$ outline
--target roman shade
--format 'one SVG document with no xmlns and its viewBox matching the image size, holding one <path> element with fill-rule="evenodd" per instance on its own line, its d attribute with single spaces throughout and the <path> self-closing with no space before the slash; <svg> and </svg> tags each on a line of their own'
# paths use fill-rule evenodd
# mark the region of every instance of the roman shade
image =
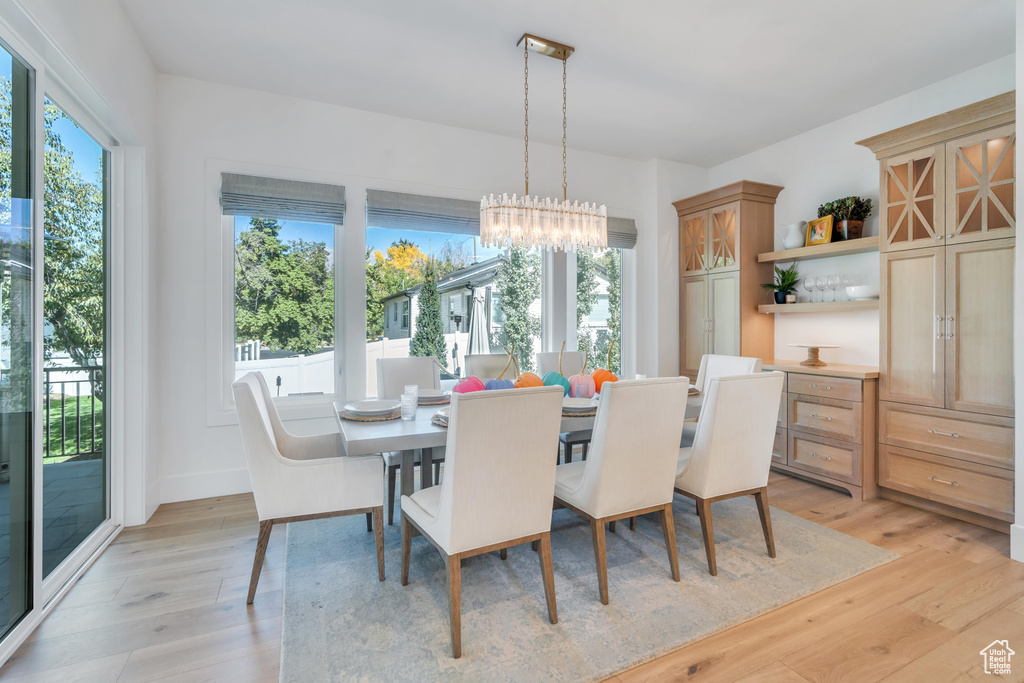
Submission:
<svg viewBox="0 0 1024 683">
<path fill-rule="evenodd" d="M 480 235 L 480 202 L 369 189 L 367 193 L 367 227 L 424 231 L 468 235 Z"/>
<path fill-rule="evenodd" d="M 294 220 L 320 223 L 343 224 L 345 211 L 345 188 L 337 185 L 226 173 L 222 173 L 221 192 L 221 205 L 224 214 L 280 220 Z"/>
<path fill-rule="evenodd" d="M 609 216 L 607 220 L 608 240 L 608 245 L 610 248 L 631 249 L 636 245 L 638 232 L 636 226 L 635 221 L 631 219 L 618 218 Z"/>
</svg>

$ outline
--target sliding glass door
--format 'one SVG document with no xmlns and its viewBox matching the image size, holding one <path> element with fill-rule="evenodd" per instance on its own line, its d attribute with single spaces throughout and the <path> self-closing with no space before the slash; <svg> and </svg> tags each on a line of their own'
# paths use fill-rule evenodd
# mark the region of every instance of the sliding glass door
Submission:
<svg viewBox="0 0 1024 683">
<path fill-rule="evenodd" d="M 106 258 L 109 153 L 48 97 L 45 101 L 43 344 L 43 485 L 42 576 L 47 577 L 109 516 L 108 493 L 108 458 L 106 421 L 109 383 L 105 382 L 107 297 Z"/>
<path fill-rule="evenodd" d="M 4 635 L 32 609 L 33 505 L 33 301 L 33 266 L 31 200 L 32 137 L 31 72 L 27 66 L 0 45 L 0 631 Z"/>
</svg>

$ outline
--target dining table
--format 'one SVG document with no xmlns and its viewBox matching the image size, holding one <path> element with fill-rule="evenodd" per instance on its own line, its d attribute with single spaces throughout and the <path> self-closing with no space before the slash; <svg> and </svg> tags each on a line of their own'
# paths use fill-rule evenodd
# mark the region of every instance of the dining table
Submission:
<svg viewBox="0 0 1024 683">
<path fill-rule="evenodd" d="M 421 488 L 432 486 L 432 467 L 434 450 L 446 446 L 448 429 L 433 423 L 432 418 L 441 406 L 418 406 L 413 420 L 396 419 L 370 422 L 348 420 L 342 417 L 347 401 L 335 401 L 333 408 L 342 439 L 344 450 L 347 457 L 396 451 L 402 453 L 400 490 L 402 495 L 411 495 L 414 491 L 414 473 L 415 451 L 421 451 Z M 563 413 L 559 432 L 575 432 L 593 429 L 595 417 L 568 417 Z"/>
</svg>

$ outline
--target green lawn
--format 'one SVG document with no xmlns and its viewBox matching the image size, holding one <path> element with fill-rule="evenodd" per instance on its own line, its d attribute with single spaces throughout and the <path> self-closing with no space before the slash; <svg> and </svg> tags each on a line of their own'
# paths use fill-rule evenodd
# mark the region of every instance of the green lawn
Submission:
<svg viewBox="0 0 1024 683">
<path fill-rule="evenodd" d="M 96 450 L 102 449 L 104 407 L 101 401 L 90 396 L 75 397 L 67 396 L 62 399 L 53 399 L 48 401 L 49 418 L 47 426 L 48 440 L 45 444 L 44 463 L 54 463 L 63 461 L 71 457 L 79 451 L 78 438 L 78 424 L 77 417 L 80 410 L 81 422 L 81 451 L 88 452 L 93 449 L 92 437 L 93 433 L 92 407 L 95 402 Z M 65 422 L 62 452 L 61 415 L 62 409 Z"/>
</svg>

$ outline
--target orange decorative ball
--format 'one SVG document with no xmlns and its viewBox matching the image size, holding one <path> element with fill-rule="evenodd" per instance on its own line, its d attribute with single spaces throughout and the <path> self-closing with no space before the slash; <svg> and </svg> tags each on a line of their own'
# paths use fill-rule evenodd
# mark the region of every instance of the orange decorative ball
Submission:
<svg viewBox="0 0 1024 683">
<path fill-rule="evenodd" d="M 527 372 L 521 374 L 514 384 L 514 388 L 521 388 L 538 387 L 543 386 L 543 381 L 539 376 L 531 372 Z"/>
<path fill-rule="evenodd" d="M 602 386 L 605 382 L 614 382 L 618 380 L 617 376 L 609 370 L 601 368 L 594 371 L 592 374 L 597 392 L 600 393 Z"/>
</svg>

